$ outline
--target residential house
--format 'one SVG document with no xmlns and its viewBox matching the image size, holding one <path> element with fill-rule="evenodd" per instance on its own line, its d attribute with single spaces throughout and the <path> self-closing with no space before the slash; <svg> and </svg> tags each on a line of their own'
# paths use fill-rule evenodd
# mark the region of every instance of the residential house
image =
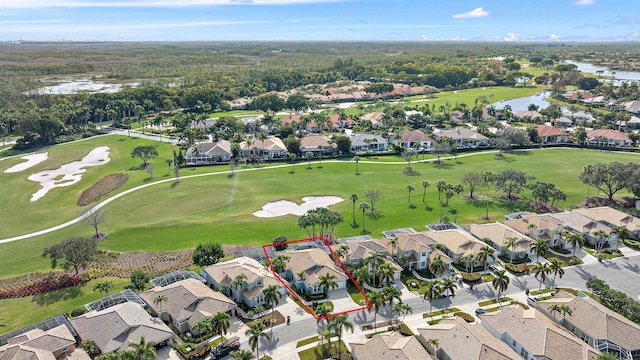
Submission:
<svg viewBox="0 0 640 360">
<path fill-rule="evenodd" d="M 529 246 L 533 243 L 532 239 L 526 235 L 502 223 L 496 222 L 497 223 L 492 223 L 477 225 L 470 225 L 467 227 L 470 233 L 476 237 L 484 241 L 499 253 L 514 259 L 523 258 L 529 256 L 530 254 Z M 508 248 L 507 244 L 510 238 L 516 238 L 515 248 Z"/>
<path fill-rule="evenodd" d="M 336 144 L 331 142 L 330 138 L 325 135 L 311 135 L 300 138 L 300 150 L 302 154 L 307 154 L 305 153 L 310 152 L 314 154 L 314 156 L 318 156 L 322 150 L 322 154 L 331 154 L 335 152 L 337 148 Z M 320 151 L 320 146 L 323 148 Z"/>
<path fill-rule="evenodd" d="M 565 131 L 559 129 L 553 126 L 542 125 L 538 125 L 536 129 L 542 143 L 547 144 L 562 143 L 566 143 L 571 142 L 571 136 Z"/>
<path fill-rule="evenodd" d="M 140 294 L 140 296 L 156 314 L 160 314 L 161 318 L 172 322 L 175 327 L 181 332 L 186 332 L 191 331 L 193 326 L 199 321 L 209 317 L 213 317 L 217 312 L 232 313 L 236 306 L 234 302 L 223 294 L 212 289 L 196 279 L 190 278 L 173 283 L 163 287 L 156 287 Z M 157 303 L 153 300 L 162 295 L 166 296 L 167 301 L 163 303 Z"/>
<path fill-rule="evenodd" d="M 621 132 L 616 130 L 610 129 L 598 129 L 587 131 L 587 140 L 589 145 L 600 146 L 618 147 L 622 147 L 631 146 L 632 142 L 628 136 Z"/>
<path fill-rule="evenodd" d="M 478 322 L 468 323 L 461 318 L 457 317 L 443 319 L 437 324 L 431 325 L 425 328 L 418 328 L 419 340 L 422 345 L 433 355 L 440 360 L 522 360 L 522 357 L 499 339 L 495 337 L 484 328 Z M 437 345 L 432 345 L 429 341 L 433 339 L 437 340 Z"/>
<path fill-rule="evenodd" d="M 532 120 L 541 119 L 542 115 L 537 111 L 522 110 L 518 110 L 513 112 L 513 114 L 514 118 L 519 119 L 527 118 Z"/>
<path fill-rule="evenodd" d="M 393 236 L 397 239 L 397 252 L 405 257 L 408 270 L 423 270 L 427 269 L 432 260 L 436 255 L 440 255 L 445 264 L 445 271 L 449 269 L 449 265 L 452 263 L 452 259 L 442 251 L 435 249 L 436 241 L 428 236 L 426 231 L 418 233 L 403 231 L 395 232 Z"/>
<path fill-rule="evenodd" d="M 332 248 L 336 251 L 343 245 L 347 245 L 349 249 L 343 256 L 343 263 L 354 268 L 359 268 L 363 266 L 365 261 L 372 253 L 377 252 L 384 258 L 385 262 L 389 263 L 395 268 L 395 272 L 393 276 L 393 281 L 399 281 L 401 277 L 402 267 L 392 258 L 391 247 L 388 243 L 388 238 L 376 239 L 352 238 L 350 239 L 344 239 L 340 241 L 340 244 L 333 245 Z M 369 268 L 370 272 L 373 269 Z"/>
<path fill-rule="evenodd" d="M 241 110 L 246 109 L 251 101 L 249 99 L 243 98 L 240 98 L 229 101 L 229 105 L 231 110 Z"/>
<path fill-rule="evenodd" d="M 430 355 L 414 336 L 404 336 L 397 331 L 374 335 L 371 339 L 356 343 L 350 343 L 351 351 L 351 356 L 353 360 L 432 360 L 435 358 Z"/>
<path fill-rule="evenodd" d="M 455 263 L 460 263 L 462 257 L 471 254 L 477 254 L 480 250 L 480 248 L 487 245 L 487 244 L 479 240 L 470 233 L 462 229 L 457 228 L 453 229 L 449 229 L 436 231 L 428 230 L 423 233 L 437 243 L 444 245 L 445 249 L 445 254 Z"/>
<path fill-rule="evenodd" d="M 562 221 L 564 228 L 576 233 L 580 233 L 583 234 L 588 244 L 589 244 L 593 247 L 598 241 L 602 241 L 602 248 L 605 248 L 615 243 L 617 236 L 611 233 L 612 228 L 602 223 L 596 221 L 586 216 L 579 213 L 566 211 L 566 212 L 550 214 L 553 217 Z M 607 238 L 603 239 L 598 239 L 592 234 L 599 230 L 603 231 L 607 234 Z"/>
<path fill-rule="evenodd" d="M 372 134 L 366 133 L 358 134 L 351 136 L 351 140 L 352 148 L 355 152 L 383 152 L 388 150 L 388 141 L 383 137 L 379 135 Z"/>
<path fill-rule="evenodd" d="M 575 296 L 564 291 L 559 291 L 551 299 L 538 302 L 537 308 L 551 319 L 555 316 L 549 310 L 553 304 L 560 306 L 565 305 L 571 309 L 571 314 L 562 317 L 558 322 L 578 338 L 601 352 L 610 352 L 618 355 L 621 359 L 634 360 L 640 359 L 640 326 L 614 311 L 607 308 L 588 296 Z"/>
<path fill-rule="evenodd" d="M 594 118 L 591 114 L 581 111 L 577 111 L 573 112 L 573 111 L 567 109 L 562 111 L 562 115 L 572 120 L 573 122 L 574 123 L 578 125 L 584 122 L 591 124 L 595 119 Z"/>
<path fill-rule="evenodd" d="M 287 154 L 287 149 L 286 147 L 280 138 L 274 136 L 270 136 L 265 140 L 255 139 L 250 143 L 244 142 L 240 143 L 241 153 L 242 157 L 261 156 L 265 159 L 281 158 Z"/>
<path fill-rule="evenodd" d="M 360 117 L 361 122 L 362 121 L 367 121 L 371 122 L 372 128 L 375 129 L 382 125 L 385 125 L 385 114 L 382 112 L 373 112 L 371 113 L 367 113 Z"/>
<path fill-rule="evenodd" d="M 73 335 L 65 325 L 60 325 L 48 330 L 34 329 L 11 338 L 7 340 L 7 344 L 0 346 L 0 359 L 5 360 L 90 360 L 89 355 L 82 349 L 76 349 L 76 341 Z"/>
<path fill-rule="evenodd" d="M 554 124 L 561 127 L 569 127 L 573 125 L 573 121 L 567 117 L 563 116 L 562 117 L 555 119 Z"/>
<path fill-rule="evenodd" d="M 560 233 L 564 229 L 562 220 L 553 217 L 549 214 L 522 214 L 520 219 L 515 219 L 505 220 L 503 223 L 521 233 L 526 234 L 532 239 L 539 238 L 547 241 L 550 247 L 558 247 L 566 249 L 569 245 L 561 238 Z"/>
<path fill-rule="evenodd" d="M 317 248 L 302 250 L 286 250 L 277 253 L 290 257 L 283 276 L 286 280 L 291 281 L 299 293 L 306 293 L 312 295 L 325 293 L 324 287 L 319 284 L 321 276 L 328 274 L 335 276 L 335 280 L 338 285 L 335 289 L 343 289 L 347 287 L 347 281 L 349 278 L 345 273 L 343 269 L 337 265 L 328 253 L 321 249 Z M 301 273 L 305 273 L 303 279 L 299 278 Z"/>
<path fill-rule="evenodd" d="M 264 299 L 263 290 L 270 285 L 277 286 L 281 295 L 286 295 L 286 289 L 273 274 L 272 272 L 256 260 L 248 257 L 241 257 L 228 261 L 208 266 L 202 270 L 201 274 L 211 286 L 219 291 L 222 290 L 230 298 L 245 303 L 250 309 L 264 304 Z M 241 286 L 235 288 L 233 284 L 234 279 L 243 273 L 246 277 Z"/>
<path fill-rule="evenodd" d="M 632 100 L 634 101 L 625 102 L 621 104 L 627 112 L 631 113 L 636 114 L 640 113 L 640 100 Z"/>
<path fill-rule="evenodd" d="M 302 121 L 302 114 L 291 114 L 291 115 L 280 118 L 279 120 L 282 126 L 291 126 L 295 129 L 302 129 L 300 128 Z"/>
<path fill-rule="evenodd" d="M 146 341 L 161 344 L 169 341 L 174 335 L 173 331 L 159 318 L 152 318 L 138 303 L 126 302 L 98 311 L 92 311 L 69 320 L 76 331 L 80 340 L 92 339 L 100 353 L 105 354 L 121 350 L 127 350 L 131 342 L 139 342 L 141 337 L 145 337 Z"/>
<path fill-rule="evenodd" d="M 636 129 L 640 128 L 640 118 L 634 115 L 635 116 L 631 116 L 631 118 L 627 121 L 626 126 L 630 128 Z"/>
<path fill-rule="evenodd" d="M 400 138 L 392 140 L 392 142 L 404 148 L 412 150 L 426 150 L 431 149 L 431 147 L 435 145 L 435 140 L 425 135 L 422 131 L 418 130 L 402 130 L 400 133 Z"/>
<path fill-rule="evenodd" d="M 215 143 L 200 143 L 188 149 L 185 157 L 186 165 L 206 165 L 215 163 L 221 161 L 229 161 L 231 158 L 231 143 L 227 140 L 220 140 Z"/>
<path fill-rule="evenodd" d="M 251 133 L 256 131 L 258 127 L 257 124 L 259 124 L 259 120 L 255 117 L 245 117 L 241 119 L 241 120 L 245 127 L 246 131 Z"/>
<path fill-rule="evenodd" d="M 485 136 L 475 131 L 465 128 L 454 128 L 456 129 L 447 130 L 436 133 L 434 133 L 434 137 L 438 140 L 443 137 L 446 137 L 453 140 L 453 141 L 457 142 L 458 146 L 462 148 L 473 148 L 481 146 L 489 146 L 489 139 Z"/>
<path fill-rule="evenodd" d="M 333 125 L 333 128 L 342 129 L 351 129 L 356 123 L 353 119 L 346 117 L 345 117 L 340 114 L 333 114 L 329 116 L 329 119 Z"/>
<path fill-rule="evenodd" d="M 629 232 L 637 235 L 640 234 L 640 219 L 610 207 L 604 206 L 605 207 L 583 208 L 579 208 L 572 210 L 575 212 L 581 214 L 606 225 L 610 227 L 616 227 L 621 226 L 626 228 Z"/>
<path fill-rule="evenodd" d="M 526 310 L 520 305 L 511 305 L 494 312 L 480 315 L 481 323 L 484 328 L 495 337 L 500 339 L 524 359 L 529 360 L 597 360 L 599 352 L 577 338 L 565 329 L 534 308 Z"/>
</svg>

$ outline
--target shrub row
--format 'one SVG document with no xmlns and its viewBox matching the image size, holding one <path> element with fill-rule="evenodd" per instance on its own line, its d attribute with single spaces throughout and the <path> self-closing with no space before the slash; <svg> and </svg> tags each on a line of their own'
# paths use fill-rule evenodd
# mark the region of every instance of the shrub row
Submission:
<svg viewBox="0 0 640 360">
<path fill-rule="evenodd" d="M 77 285 L 81 282 L 80 277 L 76 276 L 69 277 L 65 275 L 55 278 L 48 278 L 36 283 L 31 284 L 15 289 L 7 290 L 0 293 L 0 299 L 15 298 L 35 295 L 46 292 Z"/>
<path fill-rule="evenodd" d="M 103 177 L 94 184 L 82 192 L 80 197 L 77 202 L 77 206 L 85 206 L 114 191 L 125 184 L 128 180 L 128 175 L 120 173 L 112 174 Z"/>
</svg>

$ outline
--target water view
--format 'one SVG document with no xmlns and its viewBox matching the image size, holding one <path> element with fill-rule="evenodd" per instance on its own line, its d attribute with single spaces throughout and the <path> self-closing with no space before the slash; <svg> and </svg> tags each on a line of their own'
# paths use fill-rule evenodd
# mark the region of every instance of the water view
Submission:
<svg viewBox="0 0 640 360">
<path fill-rule="evenodd" d="M 506 100 L 499 102 L 493 104 L 496 108 L 501 109 L 508 105 L 512 107 L 512 111 L 526 110 L 530 104 L 536 104 L 540 109 L 544 109 L 551 105 L 552 103 L 544 99 L 551 96 L 551 92 L 547 91 L 543 91 L 531 96 L 518 98 Z"/>
<path fill-rule="evenodd" d="M 137 87 L 140 83 L 127 83 L 123 84 L 109 83 L 88 78 L 52 78 L 48 79 L 43 79 L 43 81 L 50 82 L 59 82 L 55 85 L 47 86 L 29 91 L 28 94 L 39 94 L 62 95 L 69 95 L 76 94 L 82 91 L 93 93 L 112 93 L 117 92 L 126 87 Z"/>
</svg>

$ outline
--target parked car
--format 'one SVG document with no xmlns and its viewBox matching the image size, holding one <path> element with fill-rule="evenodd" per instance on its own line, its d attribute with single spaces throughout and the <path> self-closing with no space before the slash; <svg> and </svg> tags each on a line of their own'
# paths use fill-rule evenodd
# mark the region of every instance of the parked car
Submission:
<svg viewBox="0 0 640 360">
<path fill-rule="evenodd" d="M 488 311 L 482 308 L 477 308 L 475 311 L 476 315 L 479 315 L 488 313 Z"/>
<path fill-rule="evenodd" d="M 528 296 L 527 299 L 527 303 L 532 307 L 536 308 L 539 300 L 536 298 L 531 296 Z"/>
<path fill-rule="evenodd" d="M 240 349 L 240 343 L 238 337 L 233 337 L 224 342 L 219 345 L 211 351 L 211 360 L 215 360 L 220 359 L 232 352 Z"/>
</svg>

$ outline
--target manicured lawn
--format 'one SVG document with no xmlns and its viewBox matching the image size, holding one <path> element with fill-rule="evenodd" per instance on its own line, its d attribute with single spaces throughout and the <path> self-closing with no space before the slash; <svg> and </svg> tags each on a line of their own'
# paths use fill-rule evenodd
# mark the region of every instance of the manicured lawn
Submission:
<svg viewBox="0 0 640 360">
<path fill-rule="evenodd" d="M 69 313 L 75 308 L 104 297 L 104 294 L 93 290 L 94 285 L 99 282 L 112 280 L 117 287 L 109 293 L 112 294 L 123 290 L 125 285 L 129 283 L 129 279 L 109 278 L 102 278 L 72 287 L 32 296 L 20 298 L 4 299 L 0 301 L 0 309 L 3 318 L 2 323 L 7 325 L 1 329 L 2 333 L 8 333 L 24 326 L 38 322 L 62 313 Z"/>
<path fill-rule="evenodd" d="M 530 295 L 534 296 L 540 294 L 548 293 L 553 291 L 553 289 L 550 289 L 547 288 L 543 289 L 539 292 L 536 290 L 530 292 Z"/>
<path fill-rule="evenodd" d="M 600 161 L 640 161 L 639 155 L 582 150 L 550 149 L 508 153 L 500 160 L 491 154 L 477 154 L 444 161 L 440 167 L 430 163 L 412 164 L 419 176 L 409 176 L 402 173 L 407 162 L 369 163 L 363 160 L 359 165 L 360 176 L 354 176 L 355 164 L 351 161 L 323 161 L 323 168 L 306 169 L 304 164 L 298 163 L 294 174 L 290 174 L 291 166 L 275 168 L 238 168 L 232 177 L 227 166 L 217 166 L 183 169 L 181 181 L 177 184 L 167 174 L 166 166 L 160 163 L 173 152 L 173 146 L 158 143 L 161 154 L 157 161 L 156 174 L 152 180 L 144 170 L 138 170 L 139 160 L 128 155 L 135 146 L 154 143 L 120 136 L 105 136 L 82 142 L 58 146 L 49 150 L 52 162 L 45 162 L 25 172 L 10 174 L 1 171 L 18 162 L 17 158 L 0 162 L 0 180 L 11 190 L 0 193 L 0 203 L 12 204 L 19 211 L 5 211 L 0 214 L 0 226 L 5 237 L 41 229 L 68 221 L 84 210 L 75 205 L 81 192 L 103 176 L 117 172 L 126 172 L 131 178 L 117 193 L 138 185 L 164 179 L 170 179 L 133 192 L 108 204 L 104 209 L 108 220 L 99 228 L 110 235 L 100 243 L 100 248 L 118 251 L 159 251 L 189 248 L 204 240 L 217 241 L 226 244 L 261 245 L 282 234 L 291 240 L 306 237 L 306 233 L 297 226 L 297 216 L 290 215 L 273 218 L 257 218 L 252 214 L 270 201 L 289 200 L 300 204 L 302 197 L 316 195 L 336 195 L 346 200 L 330 207 L 342 213 L 345 221 L 333 231 L 339 237 L 359 235 L 365 226 L 373 237 L 382 236 L 382 231 L 400 227 L 412 227 L 419 230 L 439 219 L 439 209 L 435 184 L 439 180 L 458 184 L 465 172 L 489 169 L 496 172 L 509 168 L 525 170 L 539 181 L 550 181 L 567 193 L 567 200 L 560 207 L 575 207 L 586 195 L 587 190 L 578 180 L 577 175 L 585 165 Z M 0 278 L 48 268 L 48 262 L 40 256 L 43 248 L 70 236 L 88 236 L 92 230 L 90 226 L 80 223 L 55 232 L 28 239 L 0 245 Z M 30 173 L 52 167 L 80 158 L 98 145 L 110 145 L 114 160 L 103 166 L 89 168 L 80 182 L 73 186 L 55 189 L 34 204 L 29 201 L 31 195 L 37 188 L 37 184 L 25 179 Z M 379 189 L 384 199 L 375 205 L 381 216 L 375 219 L 366 214 L 362 225 L 362 214 L 357 208 L 355 215 L 359 228 L 351 228 L 352 205 L 348 197 L 354 193 L 360 196 L 358 202 L 367 201 L 364 195 L 370 189 Z M 460 199 L 458 224 L 481 223 L 485 203 Z M 493 191 L 489 214 L 496 220 L 508 213 L 528 209 L 528 201 L 504 202 L 495 200 L 497 194 Z M 426 198 L 430 211 L 422 204 L 422 181 L 430 181 Z M 456 202 L 455 196 L 443 213 L 453 221 Z M 406 187 L 409 183 L 415 186 L 411 199 L 416 208 L 408 207 Z M 187 176 L 218 172 L 210 175 L 189 178 Z"/>
<path fill-rule="evenodd" d="M 453 306 L 453 308 L 445 309 L 433 312 L 433 314 L 427 313 L 423 313 L 423 318 L 427 318 L 432 316 L 434 317 L 445 314 L 452 314 L 461 310 Z"/>
<path fill-rule="evenodd" d="M 364 298 L 362 294 L 358 289 L 357 287 L 353 286 L 349 286 L 347 289 L 348 292 L 353 301 L 357 304 L 360 305 L 364 302 Z M 364 290 L 366 294 L 366 292 L 368 291 Z"/>
<path fill-rule="evenodd" d="M 598 254 L 601 258 L 606 260 L 615 258 L 623 256 L 623 255 L 620 251 L 614 252 L 610 252 L 610 253 L 603 251 L 602 251 Z M 587 252 L 591 255 L 595 257 L 597 257 L 596 252 L 595 250 L 585 247 L 583 247 L 583 250 Z"/>
<path fill-rule="evenodd" d="M 478 303 L 478 306 L 482 307 L 485 306 L 498 303 L 498 300 L 496 299 L 493 299 L 484 301 Z M 512 299 L 508 297 L 504 297 L 502 298 L 501 299 L 501 303 L 507 302 L 512 300 Z"/>
<path fill-rule="evenodd" d="M 327 358 L 323 354 L 329 355 L 328 348 L 328 344 L 324 344 L 305 350 L 298 353 L 300 360 L 320 360 Z M 351 358 L 345 345 L 343 341 L 340 341 L 340 345 L 342 354 L 342 359 L 349 359 Z M 332 341 L 331 346 L 332 354 L 337 357 L 337 341 L 335 342 Z"/>
</svg>

